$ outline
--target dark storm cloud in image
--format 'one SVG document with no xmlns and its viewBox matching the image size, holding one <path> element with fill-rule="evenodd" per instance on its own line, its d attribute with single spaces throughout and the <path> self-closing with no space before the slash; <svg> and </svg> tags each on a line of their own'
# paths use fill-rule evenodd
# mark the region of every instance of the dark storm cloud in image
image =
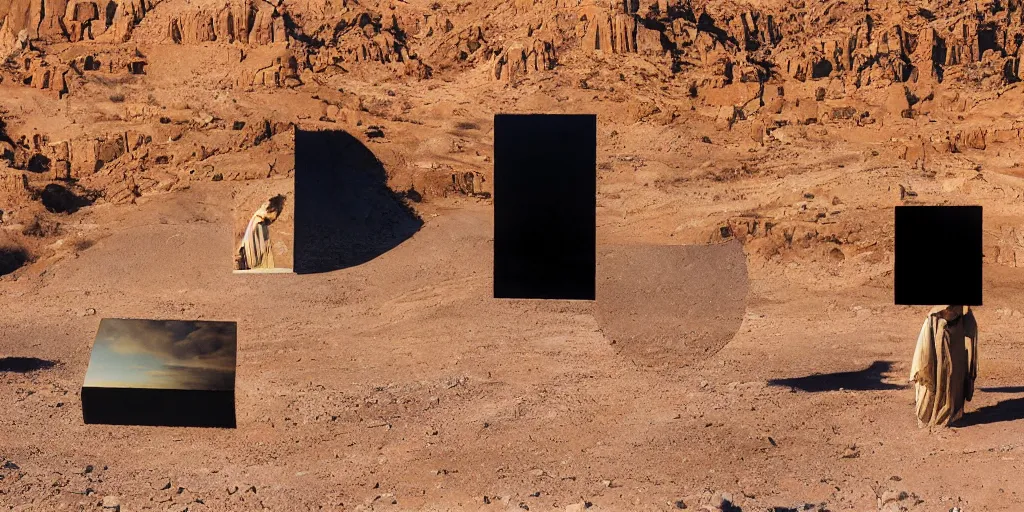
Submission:
<svg viewBox="0 0 1024 512">
<path fill-rule="evenodd" d="M 236 354 L 236 324 L 232 322 L 215 322 L 159 320 L 104 319 L 101 323 L 86 379 L 86 385 L 102 387 L 137 387 L 183 389 L 233 389 Z"/>
</svg>

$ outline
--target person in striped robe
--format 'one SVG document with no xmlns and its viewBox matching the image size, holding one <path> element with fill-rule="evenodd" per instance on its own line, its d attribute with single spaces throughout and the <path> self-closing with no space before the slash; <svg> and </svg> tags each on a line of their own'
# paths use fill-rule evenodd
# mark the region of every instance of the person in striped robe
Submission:
<svg viewBox="0 0 1024 512">
<path fill-rule="evenodd" d="M 275 268 L 272 247 L 270 237 L 269 227 L 279 216 L 283 210 L 285 199 L 284 195 L 276 195 L 267 201 L 257 210 L 248 223 L 240 244 L 237 248 L 235 258 L 235 270 L 245 270 L 267 268 Z"/>
</svg>

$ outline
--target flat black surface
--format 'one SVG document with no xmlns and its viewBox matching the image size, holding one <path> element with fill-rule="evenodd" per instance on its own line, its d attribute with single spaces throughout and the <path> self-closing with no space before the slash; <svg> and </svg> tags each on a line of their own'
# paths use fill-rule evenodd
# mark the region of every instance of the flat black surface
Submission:
<svg viewBox="0 0 1024 512">
<path fill-rule="evenodd" d="M 596 115 L 495 115 L 494 154 L 494 298 L 502 298 L 595 300 L 596 234 Z"/>
<path fill-rule="evenodd" d="M 305 131 L 295 129 L 295 273 L 315 273 L 332 271 L 365 263 L 401 244 L 419 230 L 424 222 L 387 186 L 387 176 L 383 165 L 370 150 L 351 134 L 343 131 Z"/>
<path fill-rule="evenodd" d="M 895 214 L 894 302 L 901 305 L 982 305 L 982 206 L 896 206 Z"/>
<path fill-rule="evenodd" d="M 82 387 L 83 418 L 86 424 L 207 427 L 235 428 L 236 423 L 233 391 L 188 390 L 133 388 Z"/>
</svg>

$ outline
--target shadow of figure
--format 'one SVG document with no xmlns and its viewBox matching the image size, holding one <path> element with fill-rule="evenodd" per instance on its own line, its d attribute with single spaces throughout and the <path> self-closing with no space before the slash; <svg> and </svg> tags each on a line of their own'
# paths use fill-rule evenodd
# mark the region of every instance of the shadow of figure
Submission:
<svg viewBox="0 0 1024 512">
<path fill-rule="evenodd" d="M 981 391 L 989 393 L 1024 393 L 1024 386 L 1005 386 L 1003 387 L 991 387 L 977 388 Z"/>
<path fill-rule="evenodd" d="M 52 361 L 31 357 L 5 357 L 0 359 L 0 372 L 8 372 L 25 373 L 52 368 L 56 363 Z"/>
<path fill-rule="evenodd" d="M 966 413 L 961 419 L 953 424 L 954 427 L 964 427 L 1024 419 L 1024 398 L 1015 398 L 1001 401 L 993 405 L 982 407 L 974 411 Z"/>
<path fill-rule="evenodd" d="M 882 382 L 885 373 L 890 371 L 892 363 L 887 361 L 875 361 L 868 367 L 860 371 L 841 372 L 826 374 L 816 374 L 808 376 L 784 379 L 772 379 L 767 382 L 769 386 L 785 386 L 809 392 L 837 391 L 841 389 L 861 391 L 874 390 L 886 390 L 903 389 L 909 386 L 892 384 Z"/>
<path fill-rule="evenodd" d="M 306 131 L 295 129 L 295 225 L 294 230 L 295 272 L 300 274 L 326 272 L 355 266 L 369 261 L 401 244 L 419 230 L 423 223 L 416 213 L 387 185 L 387 176 L 383 165 L 369 149 L 349 133 L 342 131 Z"/>
</svg>

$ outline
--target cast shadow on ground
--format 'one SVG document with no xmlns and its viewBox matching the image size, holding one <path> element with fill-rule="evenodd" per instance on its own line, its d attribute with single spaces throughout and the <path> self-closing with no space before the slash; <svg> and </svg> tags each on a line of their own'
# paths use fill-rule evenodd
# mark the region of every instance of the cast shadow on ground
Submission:
<svg viewBox="0 0 1024 512">
<path fill-rule="evenodd" d="M 787 387 L 809 392 L 837 391 L 841 389 L 859 391 L 892 390 L 905 388 L 908 386 L 884 383 L 884 375 L 890 371 L 892 363 L 887 361 L 875 361 L 865 369 L 857 371 L 832 373 L 828 374 L 817 374 L 801 377 L 782 379 L 770 379 L 767 385 Z"/>
<path fill-rule="evenodd" d="M 370 150 L 357 139 L 345 131 L 306 131 L 295 129 L 295 272 L 301 274 L 326 272 L 351 267 L 367 262 L 396 247 L 418 231 L 424 223 L 402 197 L 388 187 L 384 166 Z"/>
<path fill-rule="evenodd" d="M 981 391 L 989 393 L 1024 393 L 1024 386 L 1005 386 L 1003 387 L 989 387 L 977 388 Z"/>
<path fill-rule="evenodd" d="M 5 357 L 0 359 L 0 373 L 9 372 L 24 373 L 52 368 L 56 363 L 52 361 L 31 357 Z"/>
<path fill-rule="evenodd" d="M 1024 398 L 1016 398 L 1001 401 L 993 405 L 982 407 L 974 411 L 966 413 L 960 420 L 956 422 L 953 426 L 958 427 L 965 427 L 977 425 L 1019 420 L 1024 419 Z"/>
<path fill-rule="evenodd" d="M 99 195 L 96 191 L 85 191 L 81 194 L 77 194 L 70 189 L 62 185 L 50 183 L 46 185 L 39 193 L 39 198 L 46 209 L 52 213 L 74 213 L 84 207 L 92 205 Z"/>
<path fill-rule="evenodd" d="M 30 258 L 29 254 L 23 249 L 15 247 L 0 247 L 0 276 L 6 275 L 14 272 L 26 264 Z"/>
</svg>

